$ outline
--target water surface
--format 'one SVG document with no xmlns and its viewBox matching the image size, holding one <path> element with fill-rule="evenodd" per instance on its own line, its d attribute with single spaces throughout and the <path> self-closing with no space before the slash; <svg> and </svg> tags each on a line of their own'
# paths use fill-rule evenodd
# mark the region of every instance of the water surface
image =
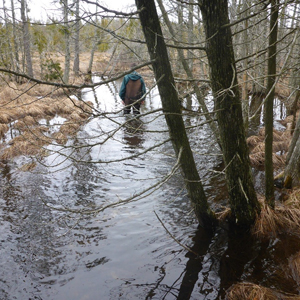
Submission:
<svg viewBox="0 0 300 300">
<path fill-rule="evenodd" d="M 1 232 L 0 245 L 0 299 L 86 299 L 222 299 L 231 284 L 244 280 L 296 293 L 297 285 L 281 268 L 287 265 L 287 258 L 297 251 L 298 241 L 284 237 L 271 242 L 260 243 L 247 237 L 230 236 L 226 229 L 219 229 L 214 235 L 209 235 L 197 226 L 179 171 L 174 168 L 176 161 L 169 139 L 165 122 L 160 110 L 152 114 L 147 113 L 161 108 L 157 89 L 150 91 L 140 119 L 136 120 L 122 114 L 122 106 L 117 95 L 120 83 L 116 82 L 91 90 L 83 91 L 83 98 L 95 104 L 95 115 L 66 146 L 52 145 L 47 149 L 52 153 L 32 172 L 21 172 L 17 168 L 29 159 L 21 157 L 3 167 L 1 176 L 0 217 Z M 222 170 L 221 157 L 207 125 L 193 127 L 203 122 L 203 116 L 197 114 L 185 118 L 192 146 L 202 180 L 210 202 L 213 207 L 218 203 L 226 204 L 226 191 L 223 177 L 217 172 Z M 187 105 L 197 112 L 197 102 L 193 99 Z M 122 204 L 116 205 L 119 200 Z"/>
</svg>

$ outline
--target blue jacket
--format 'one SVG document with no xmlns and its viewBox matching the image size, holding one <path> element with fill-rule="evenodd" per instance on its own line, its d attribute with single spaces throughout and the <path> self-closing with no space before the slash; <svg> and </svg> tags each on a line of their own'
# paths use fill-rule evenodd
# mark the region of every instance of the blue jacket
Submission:
<svg viewBox="0 0 300 300">
<path fill-rule="evenodd" d="M 142 95 L 143 97 L 146 93 L 146 89 L 144 81 L 141 75 L 140 75 L 135 71 L 132 72 L 132 73 L 125 75 L 125 76 L 121 85 L 121 87 L 119 93 L 120 98 L 124 101 L 125 99 L 126 90 L 126 86 L 128 82 L 130 79 L 134 81 L 138 80 L 139 78 L 141 81 Z"/>
</svg>

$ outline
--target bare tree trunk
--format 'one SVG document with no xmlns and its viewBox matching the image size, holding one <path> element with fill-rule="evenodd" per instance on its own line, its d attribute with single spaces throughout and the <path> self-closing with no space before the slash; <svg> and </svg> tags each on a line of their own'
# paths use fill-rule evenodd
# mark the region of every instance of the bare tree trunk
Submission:
<svg viewBox="0 0 300 300">
<path fill-rule="evenodd" d="M 244 42 L 243 49 L 243 56 L 247 59 L 245 59 L 243 67 L 244 67 L 243 79 L 242 92 L 242 103 L 243 115 L 245 130 L 246 134 L 248 132 L 249 124 L 249 98 L 248 93 L 248 61 L 249 49 L 248 28 L 248 18 L 249 12 L 248 8 L 247 1 L 244 1 L 243 6 L 243 13 L 242 15 L 245 19 L 244 23 L 243 44 Z"/>
<path fill-rule="evenodd" d="M 267 91 L 268 94 L 265 103 L 265 130 L 266 134 L 265 143 L 265 193 L 266 202 L 272 207 L 275 207 L 274 185 L 273 164 L 272 160 L 273 128 L 273 105 L 275 92 L 276 68 L 276 49 L 278 26 L 278 0 L 271 0 L 271 6 L 270 29 L 269 41 L 268 58 L 268 68 Z"/>
<path fill-rule="evenodd" d="M 295 96 L 291 97 L 291 100 L 286 103 L 286 111 L 287 115 L 292 115 L 294 116 L 292 129 L 293 128 L 294 129 L 295 128 L 296 118 L 297 102 L 298 103 L 300 96 L 299 86 L 300 70 L 297 66 L 299 65 L 300 61 L 300 57 L 299 52 L 297 47 L 295 52 L 294 53 L 295 60 L 293 63 L 294 67 L 291 72 L 292 76 L 291 76 L 289 81 L 290 91 L 290 95 L 294 95 Z M 298 4 L 296 2 L 295 4 L 292 21 L 291 26 L 291 28 L 298 28 L 299 26 L 299 18 L 295 21 L 297 13 L 298 8 Z M 299 42 L 299 33 L 298 32 L 296 38 Z"/>
<path fill-rule="evenodd" d="M 193 11 L 194 5 L 193 7 L 194 2 L 193 0 L 189 0 L 188 11 L 189 11 L 188 20 L 188 41 L 189 45 L 192 45 L 194 40 L 193 29 L 194 26 L 193 21 Z M 187 54 L 188 64 L 191 71 L 193 71 L 193 52 L 190 50 L 189 49 Z"/>
<path fill-rule="evenodd" d="M 27 19 L 26 12 L 27 5 L 26 0 L 21 0 L 21 16 L 23 28 L 23 35 L 24 51 L 26 63 L 26 68 L 27 74 L 31 77 L 33 77 L 33 72 L 31 54 L 30 36 L 29 31 L 29 24 Z"/>
<path fill-rule="evenodd" d="M 183 5 L 179 3 L 177 8 L 178 10 L 178 25 L 177 32 L 176 36 L 177 36 L 179 41 L 183 41 L 183 21 L 184 23 L 183 16 Z M 184 55 L 183 53 L 183 57 L 178 59 L 176 67 L 177 75 L 178 73 L 179 77 L 183 70 L 182 69 L 182 58 L 185 59 Z M 168 16 L 166 10 L 163 14 L 164 19 L 165 18 Z M 161 3 L 163 2 L 159 1 L 159 4 L 160 6 L 163 4 L 160 4 Z"/>
<path fill-rule="evenodd" d="M 210 67 L 211 84 L 216 106 L 223 157 L 225 164 L 225 171 L 233 219 L 238 226 L 249 228 L 260 212 L 260 206 L 254 188 L 249 158 L 244 129 L 241 104 L 237 79 L 231 32 L 229 25 L 228 10 L 228 4 L 227 0 L 198 0 L 199 5 L 202 13 L 206 36 L 206 43 L 208 60 Z"/>
<path fill-rule="evenodd" d="M 70 37 L 68 15 L 68 0 L 63 0 L 63 4 L 64 22 L 64 26 L 65 46 L 65 63 L 63 79 L 64 83 L 66 83 L 66 85 L 69 81 L 70 65 Z"/>
<path fill-rule="evenodd" d="M 19 55 L 18 51 L 19 51 L 18 47 L 19 48 L 18 44 L 16 28 L 17 28 L 16 20 L 15 16 L 14 1 L 15 0 L 11 0 L 12 15 L 13 29 L 13 45 L 14 45 L 13 49 L 15 60 L 16 72 L 19 72 L 20 70 L 20 66 Z"/>
<path fill-rule="evenodd" d="M 10 61 L 10 69 L 15 70 L 15 67 L 13 55 L 12 46 L 10 41 L 11 37 L 11 32 L 10 30 L 11 26 L 9 24 L 8 20 L 7 11 L 5 3 L 5 0 L 3 0 L 3 7 L 4 19 L 7 35 L 6 33 L 6 37 L 8 48 L 8 53 Z"/>
<path fill-rule="evenodd" d="M 79 42 L 80 38 L 80 23 L 79 10 L 79 6 L 80 0 L 73 0 L 75 1 L 76 9 L 76 14 L 75 33 L 75 40 L 74 59 L 74 63 L 73 67 L 74 75 L 77 76 L 79 75 L 79 70 L 80 70 L 79 66 L 80 60 L 79 58 L 80 52 Z"/>
<path fill-rule="evenodd" d="M 300 134 L 300 117 L 298 117 L 298 118 L 293 135 L 289 148 L 287 155 L 286 162 L 286 166 L 284 174 L 284 187 L 287 188 L 291 188 L 294 186 L 299 186 L 300 184 L 300 138 L 299 140 Z"/>
<path fill-rule="evenodd" d="M 291 143 L 289 147 L 287 158 L 287 164 L 285 170 L 284 183 L 284 187 L 287 188 L 291 188 L 294 186 L 299 186 L 300 184 L 300 138 L 299 140 L 300 132 L 300 117 L 298 117 L 297 123 L 294 131 L 293 136 Z"/>
<path fill-rule="evenodd" d="M 95 26 L 95 29 L 94 34 L 92 47 L 90 55 L 89 66 L 88 64 L 87 74 L 91 75 L 92 71 L 92 67 L 94 58 L 95 51 L 96 51 L 99 39 L 98 33 L 99 31 L 97 26 Z M 95 22 L 97 25 L 98 15 L 98 6 L 96 5 L 96 17 Z M 98 1 L 98 0 L 96 0 L 96 4 L 99 2 Z"/>
<path fill-rule="evenodd" d="M 266 96 L 266 93 L 264 88 L 256 84 L 254 84 L 251 92 L 252 94 L 251 101 L 249 109 L 249 114 L 251 117 L 249 124 L 249 129 L 251 134 L 256 134 L 261 124 L 261 120 L 262 104 Z"/>
<path fill-rule="evenodd" d="M 154 0 L 136 0 L 137 7 L 140 11 L 139 15 L 145 38 L 150 56 L 153 61 L 152 64 L 160 95 L 163 109 L 171 138 L 176 155 L 180 161 L 180 165 L 188 192 L 193 206 L 194 211 L 201 225 L 209 229 L 211 229 L 215 221 L 215 219 L 208 205 L 207 201 L 196 166 L 185 129 L 184 123 L 182 118 L 179 100 L 177 92 L 175 88 L 175 84 L 167 51 L 159 21 L 155 5 Z"/>
<path fill-rule="evenodd" d="M 260 38 L 251 43 L 256 43 L 255 48 L 258 49 L 258 53 L 254 56 L 253 67 L 251 73 L 251 77 L 255 79 L 252 82 L 252 88 L 251 92 L 252 96 L 249 111 L 249 128 L 252 132 L 256 132 L 259 127 L 262 113 L 263 101 L 265 97 L 265 90 L 266 92 L 265 83 L 266 63 L 265 65 L 266 55 L 263 51 L 265 46 L 264 45 L 268 35 L 267 18 L 267 10 L 263 9 L 255 19 L 255 23 L 260 21 L 261 26 L 259 27 L 256 26 L 252 31 L 251 39 L 252 36 L 262 35 L 262 39 Z M 263 28 L 259 31 L 260 27 Z"/>
<path fill-rule="evenodd" d="M 179 59 L 178 62 L 180 62 L 184 69 L 188 78 L 188 79 L 192 80 L 194 91 L 197 97 L 197 99 L 201 107 L 201 108 L 205 115 L 205 117 L 214 135 L 215 139 L 218 144 L 220 144 L 219 137 L 219 135 L 217 127 L 215 123 L 212 119 L 211 115 L 205 103 L 204 98 L 196 81 L 193 81 L 193 74 L 191 69 L 184 56 L 183 50 L 178 48 L 177 50 Z M 161 0 L 157 0 L 159 7 L 162 12 L 164 20 L 174 40 L 175 44 L 179 44 L 178 43 L 176 39 L 176 35 L 163 4 Z"/>
</svg>

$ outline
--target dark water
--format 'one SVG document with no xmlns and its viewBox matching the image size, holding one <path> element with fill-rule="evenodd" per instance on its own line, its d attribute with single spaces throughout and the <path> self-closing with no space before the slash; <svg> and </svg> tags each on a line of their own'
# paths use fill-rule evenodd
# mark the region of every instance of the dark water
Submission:
<svg viewBox="0 0 300 300">
<path fill-rule="evenodd" d="M 175 164 L 172 148 L 168 138 L 165 122 L 159 112 L 147 115 L 150 111 L 160 108 L 160 101 L 156 90 L 152 90 L 142 111 L 145 115 L 138 121 L 122 116 L 120 102 L 116 94 L 119 87 L 118 83 L 85 92 L 85 99 L 95 102 L 95 114 L 99 115 L 87 124 L 78 135 L 64 147 L 53 145 L 48 149 L 51 153 L 32 173 L 19 171 L 18 167 L 27 162 L 29 158 L 21 157 L 4 167 L 1 174 L 0 219 L 0 299 L 83 299 L 222 299 L 231 284 L 244 280 L 297 294 L 298 286 L 286 269 L 287 259 L 299 250 L 299 241 L 287 236 L 263 243 L 253 240 L 248 236 L 233 236 L 224 228 L 211 235 L 198 228 L 178 170 L 169 178 Z M 217 203 L 226 203 L 226 193 L 222 176 L 217 175 L 222 167 L 218 150 L 206 126 L 189 129 L 191 143 L 209 200 L 214 208 Z M 186 124 L 193 127 L 203 121 L 201 116 L 186 117 Z M 193 100 L 191 104 L 195 111 L 196 106 Z M 62 119 L 56 119 L 54 123 L 60 123 Z M 149 147 L 154 147 L 151 151 L 145 152 Z M 117 202 L 127 200 L 122 205 Z M 190 252 L 183 245 L 190 248 Z"/>
</svg>

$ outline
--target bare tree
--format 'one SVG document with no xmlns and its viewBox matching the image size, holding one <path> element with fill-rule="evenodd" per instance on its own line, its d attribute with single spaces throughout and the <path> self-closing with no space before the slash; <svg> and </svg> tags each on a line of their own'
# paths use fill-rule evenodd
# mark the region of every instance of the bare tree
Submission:
<svg viewBox="0 0 300 300">
<path fill-rule="evenodd" d="M 65 65 L 63 77 L 63 81 L 67 84 L 69 82 L 70 64 L 71 55 L 70 52 L 70 38 L 69 19 L 69 15 L 68 0 L 63 0 L 62 4 L 63 6 L 64 26 L 65 46 Z"/>
<path fill-rule="evenodd" d="M 26 66 L 27 74 L 32 77 L 33 77 L 33 71 L 31 55 L 31 46 L 30 39 L 29 26 L 29 22 L 26 14 L 27 4 L 26 0 L 21 0 L 21 16 L 23 27 L 23 41 L 25 58 L 26 62 Z"/>
<path fill-rule="evenodd" d="M 75 24 L 75 36 L 74 40 L 75 44 L 74 51 L 74 62 L 73 69 L 75 76 L 78 76 L 79 74 L 79 62 L 80 62 L 79 58 L 80 50 L 79 44 L 80 32 L 80 14 L 79 16 L 80 11 L 79 8 L 80 0 L 74 0 L 75 6 L 75 17 L 76 15 Z"/>
<path fill-rule="evenodd" d="M 158 18 L 154 1 L 144 0 L 136 0 L 137 7 L 140 12 L 139 15 L 151 59 L 153 68 L 158 85 L 164 112 L 170 135 L 176 155 L 179 159 L 182 172 L 184 177 L 185 183 L 191 199 L 195 213 L 201 225 L 207 229 L 211 229 L 214 223 L 214 217 L 208 205 L 207 201 L 200 179 L 186 133 L 185 128 L 181 114 L 178 95 L 175 89 L 175 84 L 169 61 L 168 55 Z"/>
<path fill-rule="evenodd" d="M 265 186 L 266 190 L 265 194 L 266 200 L 269 205 L 273 207 L 275 206 L 274 190 L 273 169 L 272 149 L 273 141 L 273 104 L 275 92 L 276 66 L 276 49 L 278 26 L 278 13 L 279 9 L 278 7 L 279 1 L 275 0 L 271 0 L 271 5 L 270 32 L 269 39 L 268 64 L 267 97 L 265 103 L 265 128 L 266 132 L 265 147 Z"/>
<path fill-rule="evenodd" d="M 226 177 L 229 193 L 231 209 L 236 223 L 241 226 L 245 225 L 246 227 L 253 223 L 260 211 L 260 206 L 258 202 L 254 188 L 248 153 L 248 148 L 246 142 L 243 121 L 241 103 L 239 93 L 233 49 L 231 31 L 229 26 L 228 9 L 228 5 L 227 1 L 220 0 L 214 1 L 204 0 L 202 1 L 198 0 L 203 18 L 206 36 L 206 41 L 207 54 L 211 72 L 211 85 L 215 100 L 216 112 L 219 128 L 221 144 L 225 166 Z"/>
</svg>

